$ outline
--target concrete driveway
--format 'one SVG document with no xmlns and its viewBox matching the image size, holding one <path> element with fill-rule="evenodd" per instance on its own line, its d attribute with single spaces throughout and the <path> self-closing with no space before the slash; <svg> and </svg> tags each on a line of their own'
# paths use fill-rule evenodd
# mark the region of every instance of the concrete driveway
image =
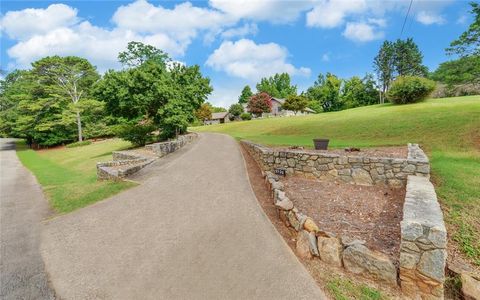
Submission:
<svg viewBox="0 0 480 300">
<path fill-rule="evenodd" d="M 202 134 L 196 142 L 162 160 L 137 177 L 143 181 L 141 185 L 106 200 L 72 213 L 50 220 L 44 224 L 41 248 L 46 267 L 58 296 L 65 299 L 325 299 L 324 295 L 269 221 L 258 204 L 249 184 L 243 159 L 237 143 L 231 137 L 215 134 Z"/>
<path fill-rule="evenodd" d="M 0 299 L 54 299 L 54 294 L 48 283 L 39 248 L 40 241 L 41 221 L 49 214 L 48 204 L 35 178 L 19 161 L 15 149 L 15 139 L 0 139 Z"/>
</svg>

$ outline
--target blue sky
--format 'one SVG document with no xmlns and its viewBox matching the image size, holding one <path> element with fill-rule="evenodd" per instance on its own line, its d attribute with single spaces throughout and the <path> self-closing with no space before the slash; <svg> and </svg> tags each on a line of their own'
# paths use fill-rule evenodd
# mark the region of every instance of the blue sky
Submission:
<svg viewBox="0 0 480 300">
<path fill-rule="evenodd" d="M 217 105 L 227 106 L 236 101 L 243 86 L 250 84 L 253 88 L 260 78 L 279 72 L 288 72 L 301 91 L 311 85 L 319 73 L 331 72 L 343 78 L 372 72 L 372 61 L 383 41 L 412 36 L 424 54 L 424 63 L 432 71 L 442 62 L 449 59 L 443 50 L 468 27 L 472 20 L 469 10 L 468 1 L 450 1 L 414 0 L 401 37 L 400 33 L 411 0 L 386 1 L 376 0 L 308 0 L 303 1 L 245 0 L 232 1 L 218 0 L 185 2 L 181 1 L 86 1 L 2 1 L 0 18 L 1 34 L 1 57 L 0 65 L 2 69 L 28 68 L 31 62 L 48 55 L 76 55 L 88 58 L 102 72 L 110 68 L 120 68 L 115 56 L 132 40 L 151 44 L 169 53 L 174 59 L 189 65 L 200 64 L 203 73 L 211 78 L 214 91 L 208 100 Z"/>
</svg>

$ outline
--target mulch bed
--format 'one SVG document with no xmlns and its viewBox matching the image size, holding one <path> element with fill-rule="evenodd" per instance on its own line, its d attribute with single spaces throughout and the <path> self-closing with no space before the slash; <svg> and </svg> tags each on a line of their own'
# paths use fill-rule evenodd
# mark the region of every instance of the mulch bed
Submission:
<svg viewBox="0 0 480 300">
<path fill-rule="evenodd" d="M 298 176 L 291 176 L 281 179 L 284 184 L 287 195 L 301 212 L 312 218 L 322 230 L 339 235 L 366 241 L 367 247 L 384 253 L 390 256 L 393 261 L 397 261 L 399 256 L 400 234 L 400 221 L 402 220 L 405 189 L 394 189 L 384 185 L 368 186 L 355 185 L 332 180 L 331 181 L 308 179 Z"/>
<path fill-rule="evenodd" d="M 356 148 L 360 151 L 347 151 L 344 149 L 318 150 L 297 148 L 293 147 L 288 148 L 282 147 L 277 147 L 273 149 L 283 151 L 299 151 L 313 153 L 323 153 L 343 155 L 354 156 L 376 157 L 391 158 L 407 158 L 408 152 L 407 145 L 403 146 L 393 147 L 365 148 Z"/>
</svg>

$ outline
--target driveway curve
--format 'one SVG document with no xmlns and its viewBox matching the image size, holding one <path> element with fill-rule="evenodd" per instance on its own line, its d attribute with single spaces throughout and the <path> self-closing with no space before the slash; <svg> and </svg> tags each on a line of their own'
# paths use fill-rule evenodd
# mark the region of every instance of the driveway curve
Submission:
<svg viewBox="0 0 480 300">
<path fill-rule="evenodd" d="M 250 186 L 241 152 L 235 140 L 228 136 L 216 134 L 201 134 L 198 140 L 177 153 L 168 156 L 148 169 L 148 176 L 139 176 L 143 184 L 106 200 L 73 213 L 45 221 L 41 248 L 46 267 L 58 296 L 63 299 L 326 299 L 320 289 L 291 251 L 260 208 Z"/>
<path fill-rule="evenodd" d="M 41 188 L 34 177 L 20 162 L 15 152 L 15 140 L 1 138 L 0 143 L 0 299 L 55 299 L 55 295 L 48 283 L 48 279 L 40 252 L 40 234 L 42 226 L 42 220 L 48 216 L 49 212 L 48 203 L 44 196 Z"/>
</svg>

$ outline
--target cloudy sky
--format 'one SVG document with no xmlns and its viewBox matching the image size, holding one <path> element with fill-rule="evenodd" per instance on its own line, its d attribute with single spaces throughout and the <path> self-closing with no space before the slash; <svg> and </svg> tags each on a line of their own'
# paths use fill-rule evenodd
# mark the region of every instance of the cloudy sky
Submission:
<svg viewBox="0 0 480 300">
<path fill-rule="evenodd" d="M 440 0 L 414 0 L 401 37 L 401 30 L 411 0 L 384 1 L 380 0 L 310 0 L 303 1 L 243 0 L 232 1 L 220 0 L 183 2 L 142 0 L 132 1 L 6 1 L 2 0 L 0 16 L 1 43 L 0 68 L 8 71 L 17 68 L 28 68 L 31 62 L 48 55 L 75 55 L 87 58 L 102 72 L 110 68 L 118 68 L 117 55 L 129 41 L 139 41 L 153 45 L 167 52 L 176 60 L 189 64 L 200 64 L 203 73 L 210 77 L 214 90 L 209 100 L 216 105 L 227 106 L 236 101 L 243 86 L 249 84 L 253 87 L 259 78 L 279 72 L 288 72 L 301 91 L 312 84 L 319 73 L 332 72 L 343 78 L 372 72 L 372 60 L 384 39 L 393 40 L 412 36 L 424 54 L 424 63 L 432 70 L 448 58 L 443 49 L 469 26 L 472 19 L 468 12 L 469 8 L 468 1 Z"/>
</svg>

